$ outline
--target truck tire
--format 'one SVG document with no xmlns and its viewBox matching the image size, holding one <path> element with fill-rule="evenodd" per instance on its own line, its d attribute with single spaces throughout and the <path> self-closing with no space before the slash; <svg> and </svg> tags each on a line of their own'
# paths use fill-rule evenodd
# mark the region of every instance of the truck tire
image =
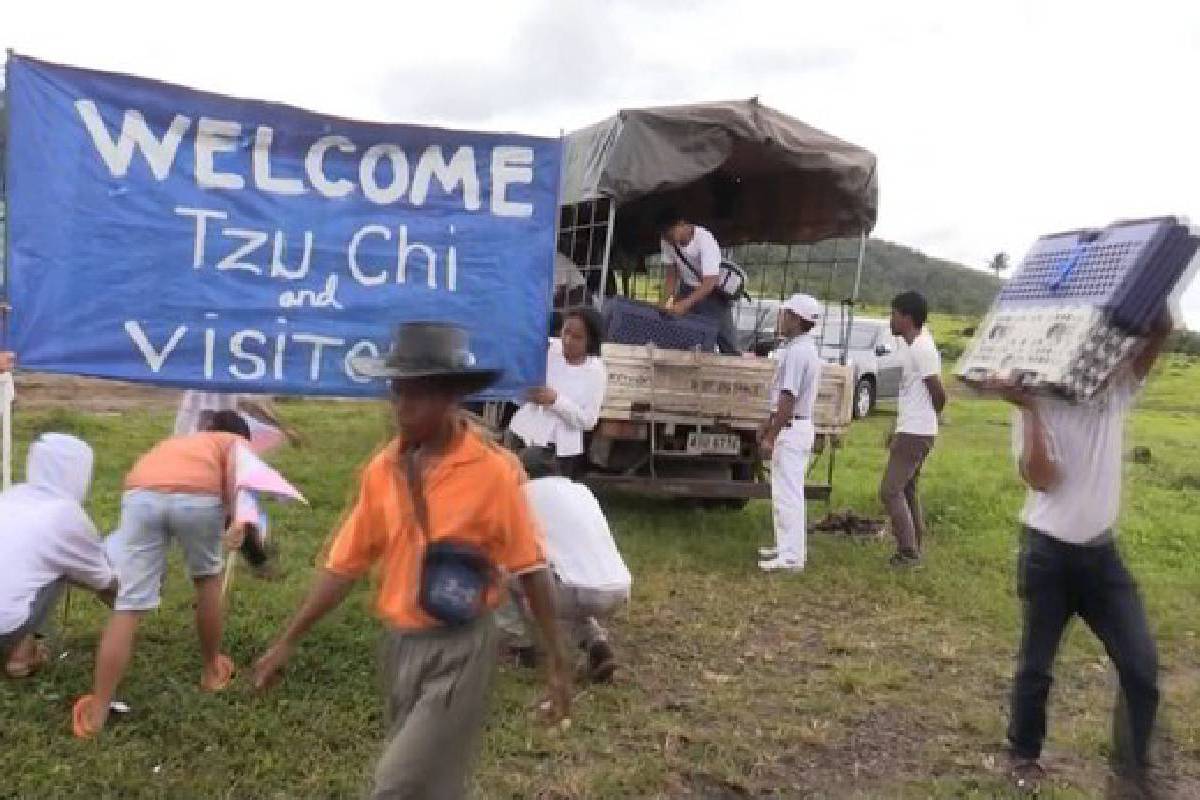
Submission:
<svg viewBox="0 0 1200 800">
<path fill-rule="evenodd" d="M 869 376 L 864 376 L 856 384 L 852 406 L 854 419 L 861 419 L 867 417 L 875 407 L 876 401 L 876 389 L 874 380 Z"/>
</svg>

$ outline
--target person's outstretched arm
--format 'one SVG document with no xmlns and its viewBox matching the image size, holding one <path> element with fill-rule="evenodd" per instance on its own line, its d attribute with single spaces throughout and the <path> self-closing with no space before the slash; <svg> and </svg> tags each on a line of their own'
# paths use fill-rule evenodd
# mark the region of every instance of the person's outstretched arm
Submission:
<svg viewBox="0 0 1200 800">
<path fill-rule="evenodd" d="M 340 605 L 346 598 L 355 581 L 326 569 L 321 569 L 307 596 L 282 635 L 254 665 L 254 684 L 257 689 L 267 689 L 277 681 L 280 673 L 301 639 L 317 622 Z"/>
<path fill-rule="evenodd" d="M 570 681 L 568 677 L 556 617 L 548 569 L 539 569 L 519 575 L 521 585 L 539 631 L 546 655 L 548 692 L 551 705 L 551 722 L 557 722 L 568 717 L 570 712 Z"/>
</svg>

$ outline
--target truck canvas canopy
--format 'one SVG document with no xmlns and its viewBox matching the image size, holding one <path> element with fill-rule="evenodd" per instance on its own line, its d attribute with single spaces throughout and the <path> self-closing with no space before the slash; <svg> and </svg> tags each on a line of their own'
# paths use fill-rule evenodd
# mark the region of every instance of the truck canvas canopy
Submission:
<svg viewBox="0 0 1200 800">
<path fill-rule="evenodd" d="M 751 99 L 627 110 L 566 136 L 561 201 L 566 206 L 607 197 L 617 207 L 614 248 L 631 257 L 657 252 L 659 239 L 652 223 L 660 209 L 672 207 L 709 228 L 724 246 L 758 242 L 800 243 L 868 234 L 876 222 L 878 199 L 876 157 L 868 150 L 837 138 Z"/>
</svg>

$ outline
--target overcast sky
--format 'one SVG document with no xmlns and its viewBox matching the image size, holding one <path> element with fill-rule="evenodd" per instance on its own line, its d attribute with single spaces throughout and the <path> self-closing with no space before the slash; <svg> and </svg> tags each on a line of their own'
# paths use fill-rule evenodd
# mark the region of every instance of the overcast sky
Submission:
<svg viewBox="0 0 1200 800">
<path fill-rule="evenodd" d="M 23 54 L 81 66 L 129 72 L 229 94 L 275 100 L 355 118 L 553 134 L 585 125 L 624 107 L 758 96 L 766 103 L 879 155 L 881 202 L 877 235 L 980 268 L 999 250 L 1018 260 L 1038 234 L 1136 216 L 1183 213 L 1200 222 L 1200 2 L 1051 0 L 993 3 L 929 0 L 838 2 L 520 0 L 468 3 L 296 2 L 65 2 L 21 0 L 0 10 L 0 44 Z M 1200 328 L 1199 286 L 1189 296 L 1191 327 Z"/>
</svg>

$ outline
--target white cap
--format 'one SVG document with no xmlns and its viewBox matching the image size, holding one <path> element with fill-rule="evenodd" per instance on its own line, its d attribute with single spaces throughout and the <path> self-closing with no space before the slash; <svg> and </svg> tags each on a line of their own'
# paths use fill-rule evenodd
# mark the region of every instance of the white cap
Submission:
<svg viewBox="0 0 1200 800">
<path fill-rule="evenodd" d="M 781 305 L 782 309 L 792 312 L 801 319 L 814 324 L 820 316 L 820 302 L 808 294 L 796 293 L 789 298 Z"/>
</svg>

